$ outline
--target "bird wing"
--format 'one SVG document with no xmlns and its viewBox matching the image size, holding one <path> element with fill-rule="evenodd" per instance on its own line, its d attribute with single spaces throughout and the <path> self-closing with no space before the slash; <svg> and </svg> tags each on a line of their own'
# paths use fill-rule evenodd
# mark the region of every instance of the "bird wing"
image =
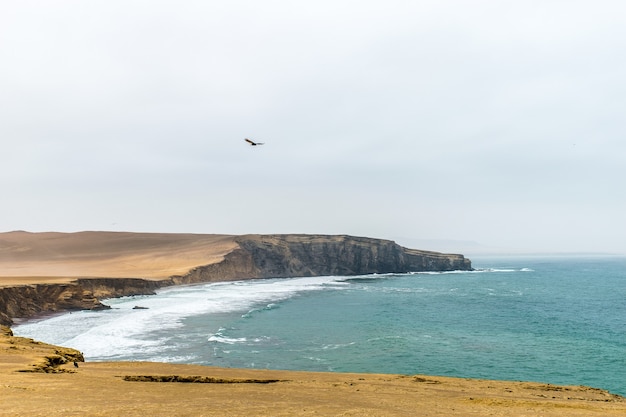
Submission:
<svg viewBox="0 0 626 417">
<path fill-rule="evenodd" d="M 257 144 L 251 140 L 247 138 L 244 139 L 244 140 L 252 145 L 253 145 Z"/>
</svg>

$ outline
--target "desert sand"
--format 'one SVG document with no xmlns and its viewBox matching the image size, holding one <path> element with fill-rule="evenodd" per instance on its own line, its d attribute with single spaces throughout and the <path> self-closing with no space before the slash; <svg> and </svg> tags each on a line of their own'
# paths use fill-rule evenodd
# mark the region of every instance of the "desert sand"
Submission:
<svg viewBox="0 0 626 417">
<path fill-rule="evenodd" d="M 187 273 L 191 269 L 200 265 L 207 265 L 221 261 L 225 255 L 237 247 L 233 236 L 225 235 L 170 234 L 150 233 L 98 232 L 62 233 L 53 232 L 45 233 L 9 232 L 0 234 L 0 286 L 28 284 L 66 283 L 78 278 L 89 277 L 163 279 L 174 275 Z"/>
<path fill-rule="evenodd" d="M 265 370 L 228 369 L 188 365 L 128 362 L 106 363 L 84 363 L 80 352 L 13 336 L 7 327 L 0 329 L 0 416 L 338 416 L 626 416 L 626 399 L 597 389 L 585 387 L 563 387 L 539 383 L 477 380 L 417 375 L 397 375 L 318 373 Z M 38 234 L 16 233 L 0 233 L 0 286 L 69 282 L 79 277 L 135 277 L 158 279 L 185 272 L 198 265 L 217 262 L 237 245 L 231 235 L 179 235 L 172 241 L 172 235 L 107 233 L 99 233 L 96 241 L 92 232 L 70 235 L 59 233 Z"/>
</svg>

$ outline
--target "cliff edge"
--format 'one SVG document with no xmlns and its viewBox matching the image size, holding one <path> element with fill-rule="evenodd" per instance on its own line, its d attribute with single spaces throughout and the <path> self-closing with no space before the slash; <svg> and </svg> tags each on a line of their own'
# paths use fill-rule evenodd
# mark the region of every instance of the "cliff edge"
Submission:
<svg viewBox="0 0 626 417">
<path fill-rule="evenodd" d="M 227 254 L 222 262 L 198 267 L 191 270 L 187 275 L 171 277 L 176 284 L 259 278 L 273 278 L 336 275 L 347 276 L 354 275 L 435 271 L 472 270 L 471 261 L 460 255 L 418 250 L 405 248 L 389 240 L 341 235 L 304 235 L 288 234 L 286 235 L 243 235 L 235 238 L 238 248 Z"/>
<path fill-rule="evenodd" d="M 460 255 L 425 251 L 405 248 L 389 240 L 341 235 L 202 235 L 112 233 L 108 232 L 44 233 L 11 232 L 0 234 L 0 324 L 11 325 L 14 318 L 28 318 L 51 312 L 107 308 L 99 300 L 105 298 L 154 293 L 156 289 L 171 285 L 251 279 L 333 275 L 353 275 L 434 271 L 471 270 L 471 261 Z M 150 262 L 152 256 L 158 269 Z"/>
</svg>

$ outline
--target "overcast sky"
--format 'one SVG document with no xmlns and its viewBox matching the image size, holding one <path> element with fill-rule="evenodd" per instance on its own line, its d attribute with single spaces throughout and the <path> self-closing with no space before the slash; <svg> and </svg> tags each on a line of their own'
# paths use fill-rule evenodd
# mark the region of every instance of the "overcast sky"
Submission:
<svg viewBox="0 0 626 417">
<path fill-rule="evenodd" d="M 22 0 L 0 2 L 0 230 L 61 231 L 101 230 L 212 233 L 305 233 L 348 234 L 392 239 L 411 247 L 428 240 L 447 241 L 450 250 L 461 250 L 471 241 L 489 249 L 533 251 L 597 251 L 626 253 L 626 1 L 384 0 L 257 1 Z M 264 143 L 252 148 L 242 140 L 247 137 Z"/>
</svg>

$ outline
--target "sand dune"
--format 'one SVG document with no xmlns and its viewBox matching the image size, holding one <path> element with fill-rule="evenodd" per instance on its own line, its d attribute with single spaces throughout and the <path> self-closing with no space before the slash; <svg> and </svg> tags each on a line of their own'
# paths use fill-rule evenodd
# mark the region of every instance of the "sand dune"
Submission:
<svg viewBox="0 0 626 417">
<path fill-rule="evenodd" d="M 10 232 L 0 234 L 0 285 L 14 285 L 24 283 L 32 283 L 67 282 L 78 277 L 139 277 L 149 279 L 161 279 L 178 274 L 184 274 L 194 267 L 218 262 L 222 260 L 224 255 L 237 247 L 233 236 L 224 235 L 138 233 L 114 232 L 44 233 Z"/>
</svg>

